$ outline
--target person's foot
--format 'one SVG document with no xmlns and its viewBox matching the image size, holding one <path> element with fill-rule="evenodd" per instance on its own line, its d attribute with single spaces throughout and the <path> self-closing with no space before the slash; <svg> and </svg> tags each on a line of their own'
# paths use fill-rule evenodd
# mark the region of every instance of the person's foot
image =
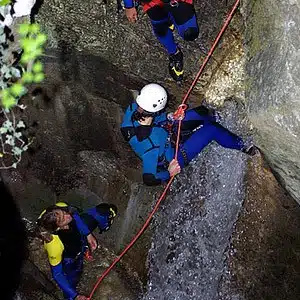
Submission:
<svg viewBox="0 0 300 300">
<path fill-rule="evenodd" d="M 172 78 L 176 81 L 182 81 L 183 79 L 183 54 L 179 48 L 178 48 L 177 52 L 171 55 L 169 55 L 169 72 Z"/>
<path fill-rule="evenodd" d="M 259 153 L 259 149 L 254 145 L 250 145 L 249 147 L 244 147 L 246 148 L 242 149 L 242 152 L 246 153 L 247 155 L 254 156 Z"/>
</svg>

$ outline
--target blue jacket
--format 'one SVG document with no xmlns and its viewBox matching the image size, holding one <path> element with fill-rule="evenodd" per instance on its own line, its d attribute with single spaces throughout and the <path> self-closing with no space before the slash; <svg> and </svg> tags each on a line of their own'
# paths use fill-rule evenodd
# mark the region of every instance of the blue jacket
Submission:
<svg viewBox="0 0 300 300">
<path fill-rule="evenodd" d="M 168 123 L 166 112 L 155 117 L 151 126 L 140 125 L 137 121 L 133 120 L 133 114 L 137 108 L 137 104 L 133 102 L 128 108 L 125 113 L 121 127 L 121 131 L 126 141 L 128 141 L 134 151 L 141 159 L 143 163 L 143 180 L 146 185 L 155 185 L 159 184 L 163 181 L 167 181 L 170 177 L 167 167 L 168 163 L 174 158 L 174 150 L 171 146 L 169 139 L 169 131 L 163 127 Z"/>
<path fill-rule="evenodd" d="M 152 126 L 147 126 L 141 125 L 133 119 L 133 115 L 137 108 L 137 104 L 133 103 L 128 108 L 125 113 L 123 121 L 121 125 L 121 131 L 126 141 L 128 141 L 130 145 L 135 152 L 141 159 L 143 163 L 143 180 L 146 185 L 155 185 L 159 184 L 163 181 L 166 181 L 171 177 L 167 169 L 169 163 L 174 157 L 174 143 L 170 143 L 171 137 L 171 133 L 166 129 L 167 125 L 171 125 L 173 129 L 171 129 L 173 137 L 176 137 L 177 131 L 177 120 L 172 124 L 168 121 L 166 112 L 154 117 Z M 194 149 L 186 149 L 185 141 L 204 124 L 215 122 L 215 115 L 204 106 L 200 106 L 186 111 L 184 119 L 182 123 L 180 141 L 181 142 L 180 151 L 188 152 Z M 186 165 L 187 161 L 183 164 Z"/>
</svg>

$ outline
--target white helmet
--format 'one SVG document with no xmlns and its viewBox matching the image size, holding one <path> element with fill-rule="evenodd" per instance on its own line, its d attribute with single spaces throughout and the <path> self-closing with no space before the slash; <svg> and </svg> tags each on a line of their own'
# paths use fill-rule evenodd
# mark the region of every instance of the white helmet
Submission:
<svg viewBox="0 0 300 300">
<path fill-rule="evenodd" d="M 167 93 L 165 89 L 161 86 L 158 84 L 152 83 L 144 86 L 140 92 L 136 99 L 137 104 L 143 109 L 148 112 L 154 113 L 159 111 L 163 109 L 166 105 L 167 101 Z"/>
</svg>

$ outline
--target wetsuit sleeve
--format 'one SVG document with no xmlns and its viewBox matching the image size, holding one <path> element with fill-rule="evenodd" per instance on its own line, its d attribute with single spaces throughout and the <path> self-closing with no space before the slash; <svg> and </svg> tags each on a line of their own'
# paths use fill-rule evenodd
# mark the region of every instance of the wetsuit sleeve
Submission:
<svg viewBox="0 0 300 300">
<path fill-rule="evenodd" d="M 124 7 L 127 8 L 132 8 L 136 5 L 134 5 L 134 1 L 132 0 L 124 0 Z"/>
<path fill-rule="evenodd" d="M 47 253 L 49 262 L 51 269 L 51 271 L 53 278 L 64 293 L 68 295 L 70 298 L 74 298 L 77 296 L 77 292 L 70 285 L 63 271 L 62 264 L 63 255 L 64 247 L 61 241 L 57 235 L 53 235 L 52 237 L 53 237 L 52 241 L 44 244 L 45 249 Z"/>
<path fill-rule="evenodd" d="M 145 153 L 144 154 L 142 158 L 143 160 L 143 181 L 146 185 L 150 185 L 151 186 L 161 184 L 163 180 L 164 181 L 168 180 L 170 177 L 169 171 L 165 171 L 157 172 L 158 159 L 159 153 L 159 148 L 153 148 Z"/>
<path fill-rule="evenodd" d="M 72 288 L 67 279 L 63 271 L 62 263 L 60 262 L 59 264 L 55 266 L 51 266 L 51 270 L 53 278 L 56 282 L 60 288 L 68 298 L 73 299 L 78 295 L 78 294 L 74 288 Z"/>
<path fill-rule="evenodd" d="M 126 141 L 128 142 L 135 134 L 135 132 L 132 121 L 132 116 L 136 108 L 137 107 L 135 103 L 132 103 L 126 110 L 124 115 L 120 130 L 125 140 Z"/>
<path fill-rule="evenodd" d="M 89 235 L 91 233 L 88 227 L 83 221 L 79 215 L 80 214 L 76 213 L 72 215 L 76 223 L 78 229 L 81 234 L 85 236 Z"/>
</svg>

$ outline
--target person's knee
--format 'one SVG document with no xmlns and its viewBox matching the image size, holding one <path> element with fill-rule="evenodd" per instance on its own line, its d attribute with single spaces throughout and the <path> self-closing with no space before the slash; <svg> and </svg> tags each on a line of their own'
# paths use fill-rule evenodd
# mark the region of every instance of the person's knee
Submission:
<svg viewBox="0 0 300 300">
<path fill-rule="evenodd" d="M 168 29 L 169 31 L 168 24 L 166 23 L 159 23 L 157 24 L 153 24 L 153 30 L 155 34 L 159 37 L 163 37 L 167 35 Z"/>
<path fill-rule="evenodd" d="M 196 27 L 191 27 L 187 28 L 184 32 L 184 35 L 183 36 L 184 40 L 189 41 L 194 41 L 199 35 L 199 29 Z"/>
</svg>

